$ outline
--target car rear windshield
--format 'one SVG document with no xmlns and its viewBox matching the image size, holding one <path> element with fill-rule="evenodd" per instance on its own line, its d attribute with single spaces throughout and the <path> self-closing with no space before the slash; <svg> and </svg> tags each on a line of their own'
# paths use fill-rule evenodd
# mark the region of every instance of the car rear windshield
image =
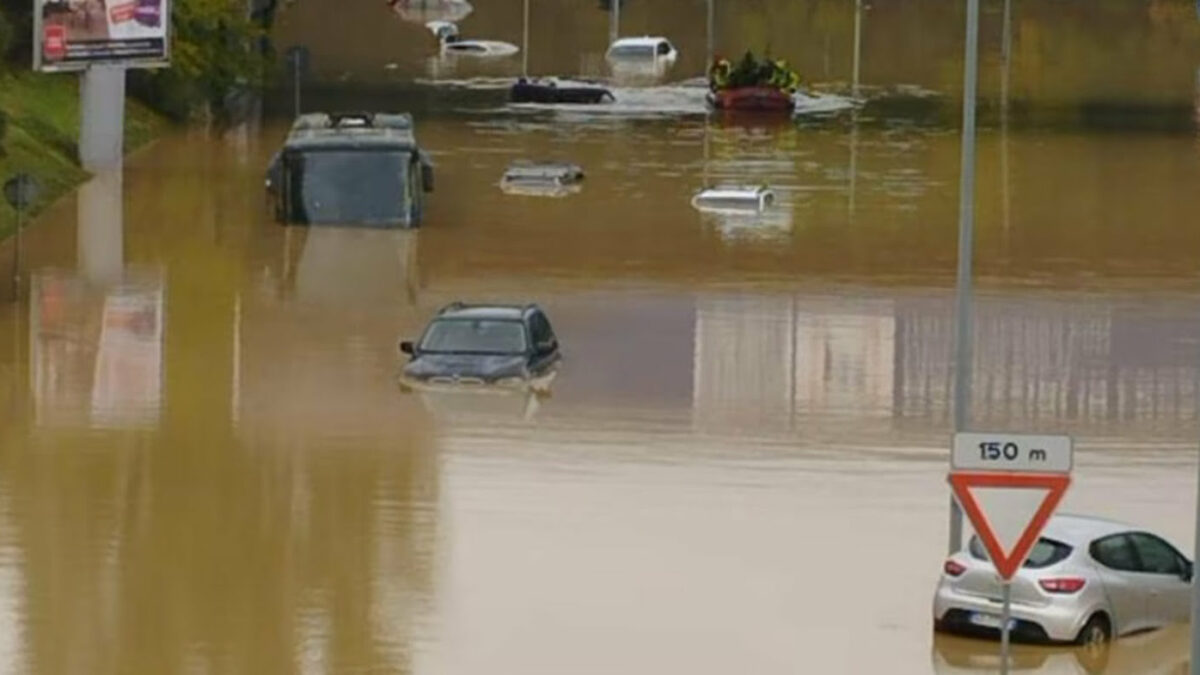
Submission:
<svg viewBox="0 0 1200 675">
<path fill-rule="evenodd" d="M 508 354 L 517 354 L 526 352 L 527 343 L 524 327 L 521 321 L 484 319 L 440 319 L 433 322 L 420 343 L 420 351 L 439 353 Z"/>
<path fill-rule="evenodd" d="M 1072 553 L 1072 547 L 1064 543 L 1042 537 L 1034 546 L 1023 567 L 1033 569 L 1044 568 L 1062 561 Z M 977 536 L 972 536 L 969 545 L 969 550 L 972 556 L 979 560 L 989 560 L 988 556 L 984 546 Z"/>
</svg>

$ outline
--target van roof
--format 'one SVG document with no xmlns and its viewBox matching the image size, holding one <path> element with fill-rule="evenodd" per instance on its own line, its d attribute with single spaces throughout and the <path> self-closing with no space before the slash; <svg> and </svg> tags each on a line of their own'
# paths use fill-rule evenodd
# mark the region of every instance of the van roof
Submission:
<svg viewBox="0 0 1200 675">
<path fill-rule="evenodd" d="M 328 147 L 362 146 L 394 148 L 404 150 L 417 150 L 412 117 L 406 113 L 372 113 L 368 112 L 328 113 L 319 112 L 300 115 L 294 122 L 284 146 L 289 149 L 316 149 Z"/>
</svg>

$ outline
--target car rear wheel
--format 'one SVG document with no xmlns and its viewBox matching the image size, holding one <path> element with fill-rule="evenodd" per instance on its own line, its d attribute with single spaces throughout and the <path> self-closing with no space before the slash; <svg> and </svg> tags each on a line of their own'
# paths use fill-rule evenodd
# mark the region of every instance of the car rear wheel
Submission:
<svg viewBox="0 0 1200 675">
<path fill-rule="evenodd" d="M 1088 673 L 1096 673 L 1103 672 L 1107 665 L 1108 657 L 1108 648 L 1112 638 L 1112 627 L 1107 617 L 1102 614 L 1096 614 L 1091 617 L 1081 630 L 1075 641 L 1081 648 L 1078 654 L 1080 663 Z"/>
</svg>

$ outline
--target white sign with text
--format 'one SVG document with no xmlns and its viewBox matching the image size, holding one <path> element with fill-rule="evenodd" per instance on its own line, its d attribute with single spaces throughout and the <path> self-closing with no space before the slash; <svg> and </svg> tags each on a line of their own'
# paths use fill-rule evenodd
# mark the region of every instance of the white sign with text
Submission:
<svg viewBox="0 0 1200 675">
<path fill-rule="evenodd" d="M 951 464 L 954 471 L 993 471 L 1047 473 L 1070 473 L 1073 467 L 1073 445 L 1070 437 L 1063 435 L 1037 435 L 1006 433 L 961 432 L 954 435 Z"/>
</svg>

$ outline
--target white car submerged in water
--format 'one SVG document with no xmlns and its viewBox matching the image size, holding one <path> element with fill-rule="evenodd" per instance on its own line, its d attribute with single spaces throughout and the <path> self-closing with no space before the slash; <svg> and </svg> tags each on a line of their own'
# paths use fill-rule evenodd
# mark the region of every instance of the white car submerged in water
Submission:
<svg viewBox="0 0 1200 675">
<path fill-rule="evenodd" d="M 1084 645 L 1103 644 L 1116 637 L 1187 621 L 1190 615 L 1193 563 L 1161 537 L 1121 523 L 1090 517 L 1062 515 L 1052 517 L 1025 563 L 1012 580 L 1012 615 L 1010 630 L 1015 640 L 1035 642 L 1073 642 Z M 1001 607 L 1001 582 L 978 537 L 973 537 L 966 548 L 947 559 L 934 598 L 934 624 L 936 630 L 995 637 L 999 635 Z"/>
<path fill-rule="evenodd" d="M 471 39 L 465 39 L 461 38 L 456 24 L 446 21 L 431 21 L 425 25 L 438 39 L 442 54 L 481 57 L 504 57 L 516 54 L 520 50 L 516 45 L 502 41 Z"/>
<path fill-rule="evenodd" d="M 678 57 L 678 52 L 672 43 L 664 37 L 658 36 L 635 37 L 621 38 L 613 42 L 607 50 L 605 58 L 614 76 L 620 78 L 661 78 L 674 65 Z"/>
</svg>

